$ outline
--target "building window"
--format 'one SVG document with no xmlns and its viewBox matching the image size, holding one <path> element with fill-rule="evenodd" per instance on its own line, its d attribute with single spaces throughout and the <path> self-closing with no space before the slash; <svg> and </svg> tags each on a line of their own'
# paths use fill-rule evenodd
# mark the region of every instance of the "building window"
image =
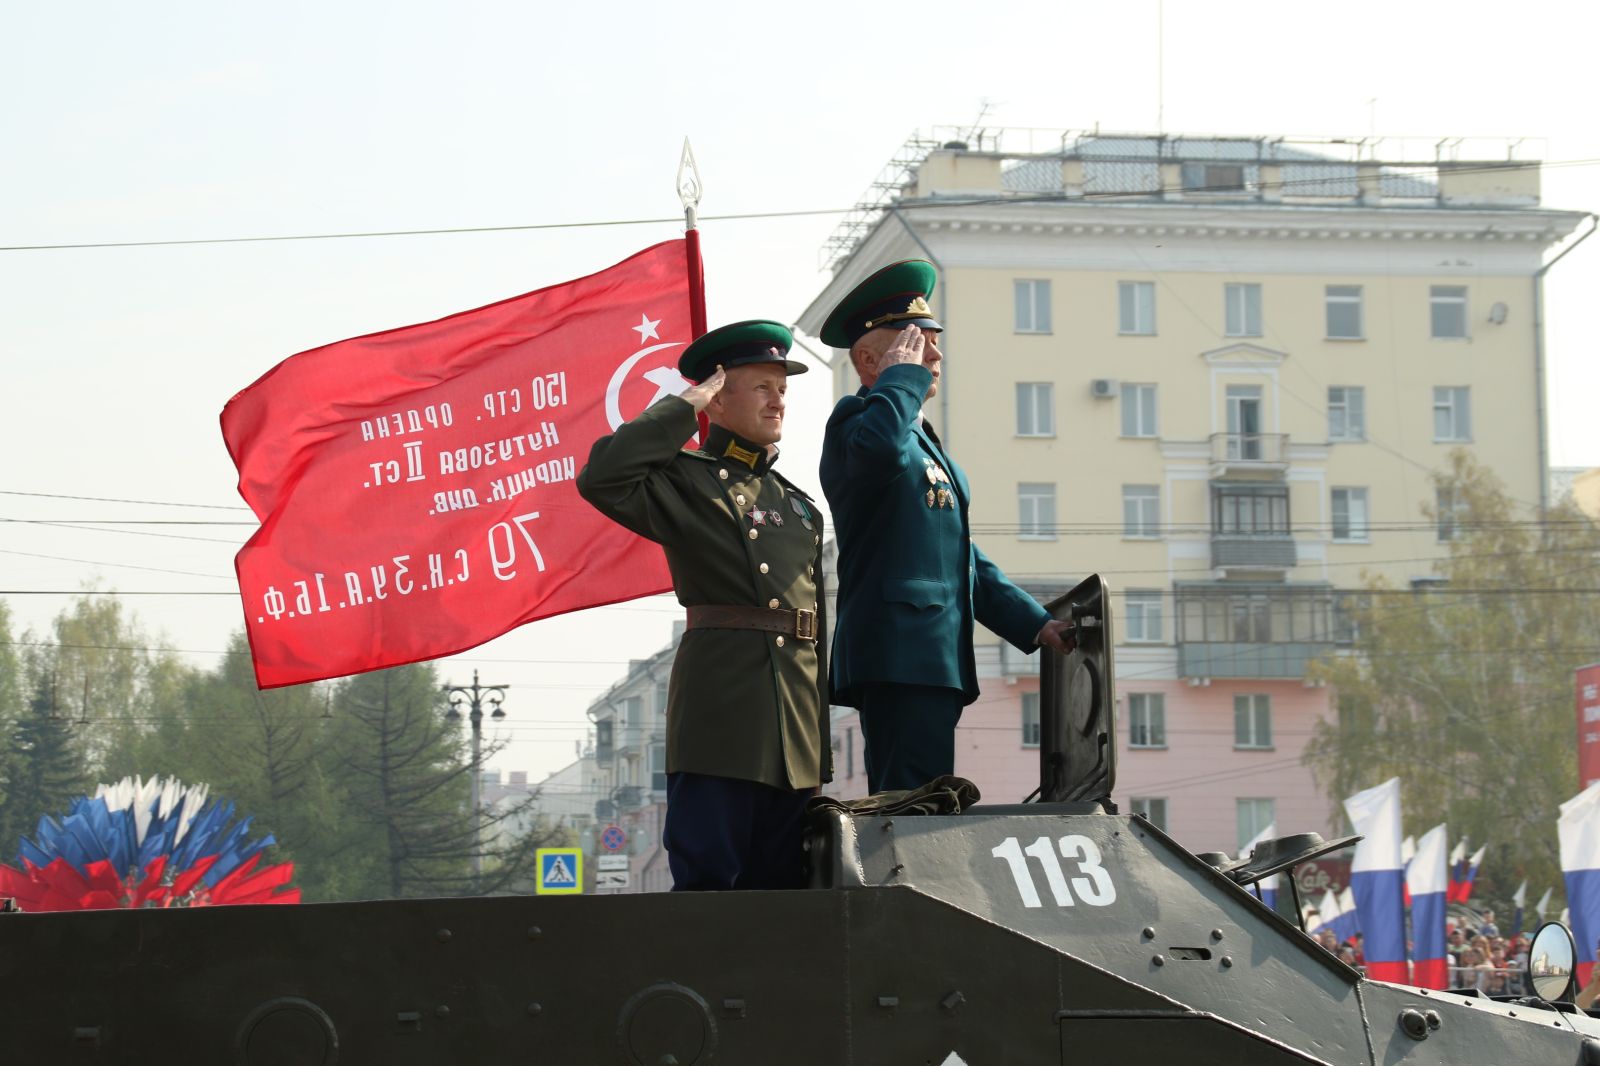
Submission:
<svg viewBox="0 0 1600 1066">
<path fill-rule="evenodd" d="M 1364 416 L 1364 388 L 1352 386 L 1329 386 L 1328 393 L 1329 440 L 1334 441 L 1360 441 L 1365 439 Z"/>
<path fill-rule="evenodd" d="M 1252 283 L 1225 284 L 1225 332 L 1228 337 L 1257 337 L 1262 335 L 1261 285 Z"/>
<path fill-rule="evenodd" d="M 1229 623 L 1231 640 L 1236 643 L 1266 643 L 1272 641 L 1272 600 L 1267 594 L 1245 594 L 1229 597 Z"/>
<path fill-rule="evenodd" d="M 1119 332 L 1123 334 L 1146 335 L 1155 335 L 1155 291 L 1153 282 L 1125 282 L 1118 282 L 1119 298 Z"/>
<path fill-rule="evenodd" d="M 654 702 L 655 712 L 658 717 L 665 715 L 668 707 L 669 691 L 668 683 L 664 681 L 656 684 Z"/>
<path fill-rule="evenodd" d="M 1129 694 L 1129 745 L 1134 748 L 1166 748 L 1164 707 L 1164 695 L 1159 693 Z"/>
<path fill-rule="evenodd" d="M 655 741 L 650 744 L 649 753 L 649 770 L 651 777 L 651 791 L 663 793 L 667 790 L 666 745 L 664 741 Z"/>
<path fill-rule="evenodd" d="M 1252 840 L 1275 822 L 1275 801 L 1269 798 L 1240 798 L 1236 800 L 1238 841 L 1236 846 L 1241 850 Z"/>
<path fill-rule="evenodd" d="M 1167 799 L 1152 797 L 1131 797 L 1130 802 L 1130 812 L 1135 815 L 1141 816 L 1156 828 L 1164 832 L 1168 830 L 1167 813 Z"/>
<path fill-rule="evenodd" d="M 1163 633 L 1162 606 L 1162 594 L 1159 590 L 1146 591 L 1130 590 L 1125 594 L 1124 605 L 1126 641 L 1131 642 L 1161 642 Z"/>
<path fill-rule="evenodd" d="M 1434 387 L 1433 394 L 1434 438 L 1435 442 L 1463 442 L 1471 440 L 1470 387 Z"/>
<path fill-rule="evenodd" d="M 1159 521 L 1159 491 L 1156 485 L 1123 485 L 1124 535 L 1128 537 L 1154 538 L 1160 536 Z"/>
<path fill-rule="evenodd" d="M 1198 162 L 1183 162 L 1180 169 L 1180 179 L 1185 192 L 1196 192 L 1241 195 L 1247 191 L 1247 182 L 1245 168 L 1242 164 L 1225 164 Z"/>
<path fill-rule="evenodd" d="M 631 696 L 622 700 L 618 710 L 619 726 L 623 729 L 628 729 L 642 724 L 642 712 L 643 698 L 639 696 Z"/>
<path fill-rule="evenodd" d="M 1332 529 L 1332 539 L 1338 541 L 1368 541 L 1368 501 L 1366 488 L 1334 488 L 1331 495 Z"/>
<path fill-rule="evenodd" d="M 1022 693 L 1021 698 L 1021 716 L 1022 746 L 1026 748 L 1037 748 L 1040 744 L 1040 697 L 1038 693 Z"/>
<path fill-rule="evenodd" d="M 1436 487 L 1436 517 L 1437 539 L 1440 543 L 1453 540 L 1459 532 L 1462 514 L 1465 509 L 1465 502 L 1452 487 Z"/>
<path fill-rule="evenodd" d="M 1235 695 L 1235 747 L 1242 749 L 1270 749 L 1272 745 L 1270 696 L 1266 694 Z"/>
<path fill-rule="evenodd" d="M 1362 286 L 1330 285 L 1325 287 L 1326 307 L 1326 336 L 1331 339 L 1359 339 L 1363 337 Z"/>
<path fill-rule="evenodd" d="M 1467 290 L 1465 286 L 1430 286 L 1430 306 L 1431 336 L 1436 339 L 1464 339 L 1467 335 Z"/>
<path fill-rule="evenodd" d="M 1053 412 L 1053 385 L 1049 383 L 1036 383 L 1018 382 L 1016 386 L 1017 436 L 1050 437 L 1055 435 Z"/>
<path fill-rule="evenodd" d="M 1019 333 L 1051 333 L 1050 299 L 1050 282 L 1046 280 L 1031 280 L 1019 279 L 1014 281 L 1014 295 L 1015 307 L 1014 330 Z"/>
<path fill-rule="evenodd" d="M 1125 384 L 1120 385 L 1122 436 L 1153 438 L 1158 435 L 1156 412 L 1156 384 Z"/>
<path fill-rule="evenodd" d="M 1238 483 L 1218 483 L 1213 488 L 1213 533 L 1217 535 L 1286 536 L 1290 534 L 1288 488 L 1283 485 L 1250 485 Z"/>
<path fill-rule="evenodd" d="M 1018 483 L 1019 512 L 1019 534 L 1024 539 L 1056 539 L 1055 485 L 1051 483 Z"/>
</svg>

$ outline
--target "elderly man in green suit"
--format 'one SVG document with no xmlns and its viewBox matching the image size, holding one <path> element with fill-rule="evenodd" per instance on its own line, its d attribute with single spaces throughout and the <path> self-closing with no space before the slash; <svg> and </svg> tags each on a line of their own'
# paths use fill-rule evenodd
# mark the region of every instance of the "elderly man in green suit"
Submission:
<svg viewBox="0 0 1600 1066">
<path fill-rule="evenodd" d="M 664 840 L 676 890 L 801 887 L 802 877 L 801 825 L 805 802 L 831 775 L 821 573 L 822 518 L 811 498 L 774 470 L 783 423 L 787 376 L 807 369 L 787 357 L 793 337 L 780 323 L 759 320 L 735 323 L 709 332 L 685 349 L 679 372 L 699 385 L 661 401 L 595 444 L 577 483 L 582 496 L 614 521 L 662 545 L 688 622 L 672 667 L 667 712 L 668 804 Z M 699 450 L 683 449 L 703 411 L 711 427 Z"/>
<path fill-rule="evenodd" d="M 983 624 L 1026 653 L 1045 645 L 1063 653 L 1072 647 L 1071 624 L 1051 619 L 1043 607 L 1004 575 L 971 540 L 968 517 L 971 486 L 922 415 L 922 405 L 936 393 L 944 359 L 938 343 L 942 329 L 927 304 L 937 278 L 932 264 L 916 259 L 890 265 L 865 280 L 840 302 L 824 324 L 820 337 L 832 347 L 848 350 L 863 388 L 838 402 L 826 426 L 820 474 L 835 525 L 839 552 L 839 589 L 831 682 L 833 702 L 859 708 L 870 790 L 912 789 L 954 771 L 954 730 L 963 708 L 978 697 L 973 640 L 974 622 Z"/>
</svg>

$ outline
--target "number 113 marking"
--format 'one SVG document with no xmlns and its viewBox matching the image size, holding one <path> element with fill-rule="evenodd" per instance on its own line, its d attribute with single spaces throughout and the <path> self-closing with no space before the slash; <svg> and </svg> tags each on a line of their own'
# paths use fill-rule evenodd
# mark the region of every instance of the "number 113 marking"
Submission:
<svg viewBox="0 0 1600 1066">
<path fill-rule="evenodd" d="M 1096 844 L 1086 836 L 1069 834 L 1054 842 L 1043 835 L 1024 848 L 1014 836 L 992 849 L 992 854 L 1006 862 L 1025 907 L 1039 909 L 1043 904 L 1028 866 L 1027 857 L 1035 858 L 1043 871 L 1046 883 L 1058 907 L 1074 906 L 1073 890 L 1084 903 L 1093 906 L 1107 906 L 1115 902 L 1116 892 L 1108 873 L 1101 864 L 1101 855 Z M 1070 885 L 1057 852 L 1060 857 L 1075 860 L 1082 876 L 1070 878 Z"/>
</svg>

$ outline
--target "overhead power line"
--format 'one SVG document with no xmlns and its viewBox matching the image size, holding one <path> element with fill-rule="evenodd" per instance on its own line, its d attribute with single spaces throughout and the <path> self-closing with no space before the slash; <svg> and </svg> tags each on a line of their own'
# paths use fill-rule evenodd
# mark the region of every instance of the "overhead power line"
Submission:
<svg viewBox="0 0 1600 1066">
<path fill-rule="evenodd" d="M 47 251 L 208 245 L 475 234 L 667 224 L 682 224 L 682 215 L 660 217 L 536 223 L 469 227 L 452 227 L 324 233 L 130 241 L 116 241 L 0 246 L 0 252 Z M 1145 192 L 1089 192 L 1069 198 L 1063 193 L 942 199 L 936 202 L 901 202 L 880 206 L 878 210 L 920 211 L 1004 204 L 1055 202 L 1097 202 L 1144 201 L 1150 196 Z M 740 221 L 847 214 L 863 209 L 859 203 L 847 207 L 735 213 L 697 216 L 701 222 Z M 1290 190 L 1299 185 L 1324 186 L 1327 176 L 1256 183 L 1252 188 Z M 1543 169 L 1596 165 L 1600 159 L 1529 162 Z M 1470 173 L 1477 169 L 1502 171 L 1504 163 L 1480 168 L 1460 168 L 1454 173 Z"/>
</svg>

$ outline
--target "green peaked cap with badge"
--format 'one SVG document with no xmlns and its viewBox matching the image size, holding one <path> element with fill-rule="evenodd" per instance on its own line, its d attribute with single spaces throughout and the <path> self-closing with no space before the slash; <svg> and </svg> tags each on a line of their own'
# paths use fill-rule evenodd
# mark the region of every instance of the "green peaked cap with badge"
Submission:
<svg viewBox="0 0 1600 1066">
<path fill-rule="evenodd" d="M 719 327 L 706 333 L 691 343 L 683 352 L 678 363 L 678 370 L 686 379 L 699 383 L 713 375 L 720 364 L 725 370 L 738 366 L 767 363 L 782 365 L 787 375 L 806 373 L 808 366 L 786 358 L 794 342 L 791 331 L 779 322 L 768 320 L 746 320 Z"/>
<path fill-rule="evenodd" d="M 862 336 L 873 329 L 884 327 L 899 329 L 910 323 L 927 330 L 939 331 L 944 329 L 933 317 L 927 301 L 935 289 L 938 274 L 933 264 L 924 260 L 905 260 L 882 268 L 858 284 L 829 314 L 820 332 L 820 339 L 833 348 L 848 349 Z"/>
</svg>

